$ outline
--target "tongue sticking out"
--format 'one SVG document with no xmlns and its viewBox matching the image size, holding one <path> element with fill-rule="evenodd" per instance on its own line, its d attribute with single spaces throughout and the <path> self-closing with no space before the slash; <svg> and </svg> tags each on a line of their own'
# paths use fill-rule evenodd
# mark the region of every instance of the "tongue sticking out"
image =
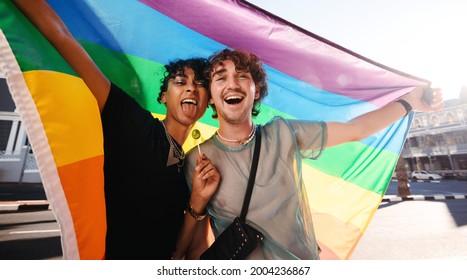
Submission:
<svg viewBox="0 0 467 280">
<path fill-rule="evenodd" d="M 197 106 L 195 104 L 189 103 L 182 103 L 181 105 L 183 113 L 188 117 L 190 118 L 194 118 L 196 116 L 197 110 Z"/>
</svg>

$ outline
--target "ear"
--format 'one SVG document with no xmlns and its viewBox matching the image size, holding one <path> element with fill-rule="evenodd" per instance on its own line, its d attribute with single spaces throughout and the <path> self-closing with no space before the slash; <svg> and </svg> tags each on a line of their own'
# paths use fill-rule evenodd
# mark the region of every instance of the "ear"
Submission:
<svg viewBox="0 0 467 280">
<path fill-rule="evenodd" d="M 214 104 L 214 102 L 212 98 L 209 98 L 209 104 L 212 104 L 210 105 Z"/>
<path fill-rule="evenodd" d="M 259 86 L 255 86 L 255 92 L 254 99 L 259 99 L 260 97 L 260 90 Z"/>
<path fill-rule="evenodd" d="M 166 104 L 166 92 L 162 92 L 161 99 L 162 104 Z"/>
</svg>

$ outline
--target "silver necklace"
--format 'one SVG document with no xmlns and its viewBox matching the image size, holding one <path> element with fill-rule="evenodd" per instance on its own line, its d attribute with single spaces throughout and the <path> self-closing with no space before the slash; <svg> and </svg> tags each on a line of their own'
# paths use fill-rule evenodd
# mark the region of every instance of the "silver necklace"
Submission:
<svg viewBox="0 0 467 280">
<path fill-rule="evenodd" d="M 167 139 L 169 143 L 170 147 L 167 163 L 167 166 L 177 163 L 178 170 L 180 173 L 180 168 L 182 168 L 184 164 L 185 154 L 183 150 L 184 149 L 179 149 L 178 145 L 174 143 L 173 139 L 168 132 L 168 131 L 163 121 L 160 121 L 163 126 Z"/>
<path fill-rule="evenodd" d="M 257 125 L 253 124 L 252 129 L 247 137 L 246 137 L 242 139 L 229 139 L 222 136 L 219 132 L 219 131 L 216 132 L 216 136 L 219 141 L 221 139 L 227 142 L 235 143 L 240 144 L 245 146 L 246 145 L 254 138 L 256 131 L 256 126 Z"/>
</svg>

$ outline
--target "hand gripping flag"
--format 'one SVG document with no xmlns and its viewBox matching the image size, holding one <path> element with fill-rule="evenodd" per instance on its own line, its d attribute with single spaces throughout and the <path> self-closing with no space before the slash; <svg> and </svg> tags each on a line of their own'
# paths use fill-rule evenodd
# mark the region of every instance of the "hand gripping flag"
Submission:
<svg viewBox="0 0 467 280">
<path fill-rule="evenodd" d="M 335 121 L 345 121 L 393 101 L 412 89 L 429 82 L 376 63 L 243 1 L 237 0 L 186 0 L 170 1 L 148 0 L 136 1 L 124 0 L 49 0 L 50 4 L 62 18 L 72 33 L 90 54 L 109 79 L 129 93 L 143 106 L 158 116 L 165 114 L 165 108 L 156 102 L 157 94 L 164 64 L 173 59 L 200 56 L 205 57 L 226 47 L 244 49 L 255 53 L 263 59 L 269 80 L 269 94 L 262 104 L 262 112 L 255 121 L 262 124 L 277 115 L 292 119 Z M 1 1 L 0 6 L 0 63 L 25 126 L 37 160 L 46 194 L 61 229 L 63 253 L 66 259 L 102 259 L 105 251 L 105 204 L 103 192 L 103 158 L 101 126 L 97 106 L 91 94 L 82 81 L 10 1 Z M 371 220 L 387 188 L 407 133 L 411 119 L 411 115 L 359 142 L 350 143 L 327 149 L 317 161 L 303 160 L 303 175 L 322 259 L 348 259 Z M 208 110 L 197 126 L 205 139 L 211 136 L 218 126 Z M 184 146 L 186 150 L 197 144 L 194 139 L 188 139 Z"/>
</svg>

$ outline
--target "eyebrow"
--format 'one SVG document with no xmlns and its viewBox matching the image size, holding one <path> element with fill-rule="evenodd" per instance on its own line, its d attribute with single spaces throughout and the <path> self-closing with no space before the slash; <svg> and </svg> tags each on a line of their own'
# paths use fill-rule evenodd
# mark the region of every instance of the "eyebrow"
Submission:
<svg viewBox="0 0 467 280">
<path fill-rule="evenodd" d="M 213 77 L 217 75 L 221 75 L 221 74 L 226 72 L 227 70 L 224 68 L 221 69 L 216 71 L 210 76 Z"/>
<path fill-rule="evenodd" d="M 174 78 L 178 77 L 187 78 L 188 76 L 184 73 L 179 73 L 181 72 L 177 73 L 174 75 Z"/>
</svg>

